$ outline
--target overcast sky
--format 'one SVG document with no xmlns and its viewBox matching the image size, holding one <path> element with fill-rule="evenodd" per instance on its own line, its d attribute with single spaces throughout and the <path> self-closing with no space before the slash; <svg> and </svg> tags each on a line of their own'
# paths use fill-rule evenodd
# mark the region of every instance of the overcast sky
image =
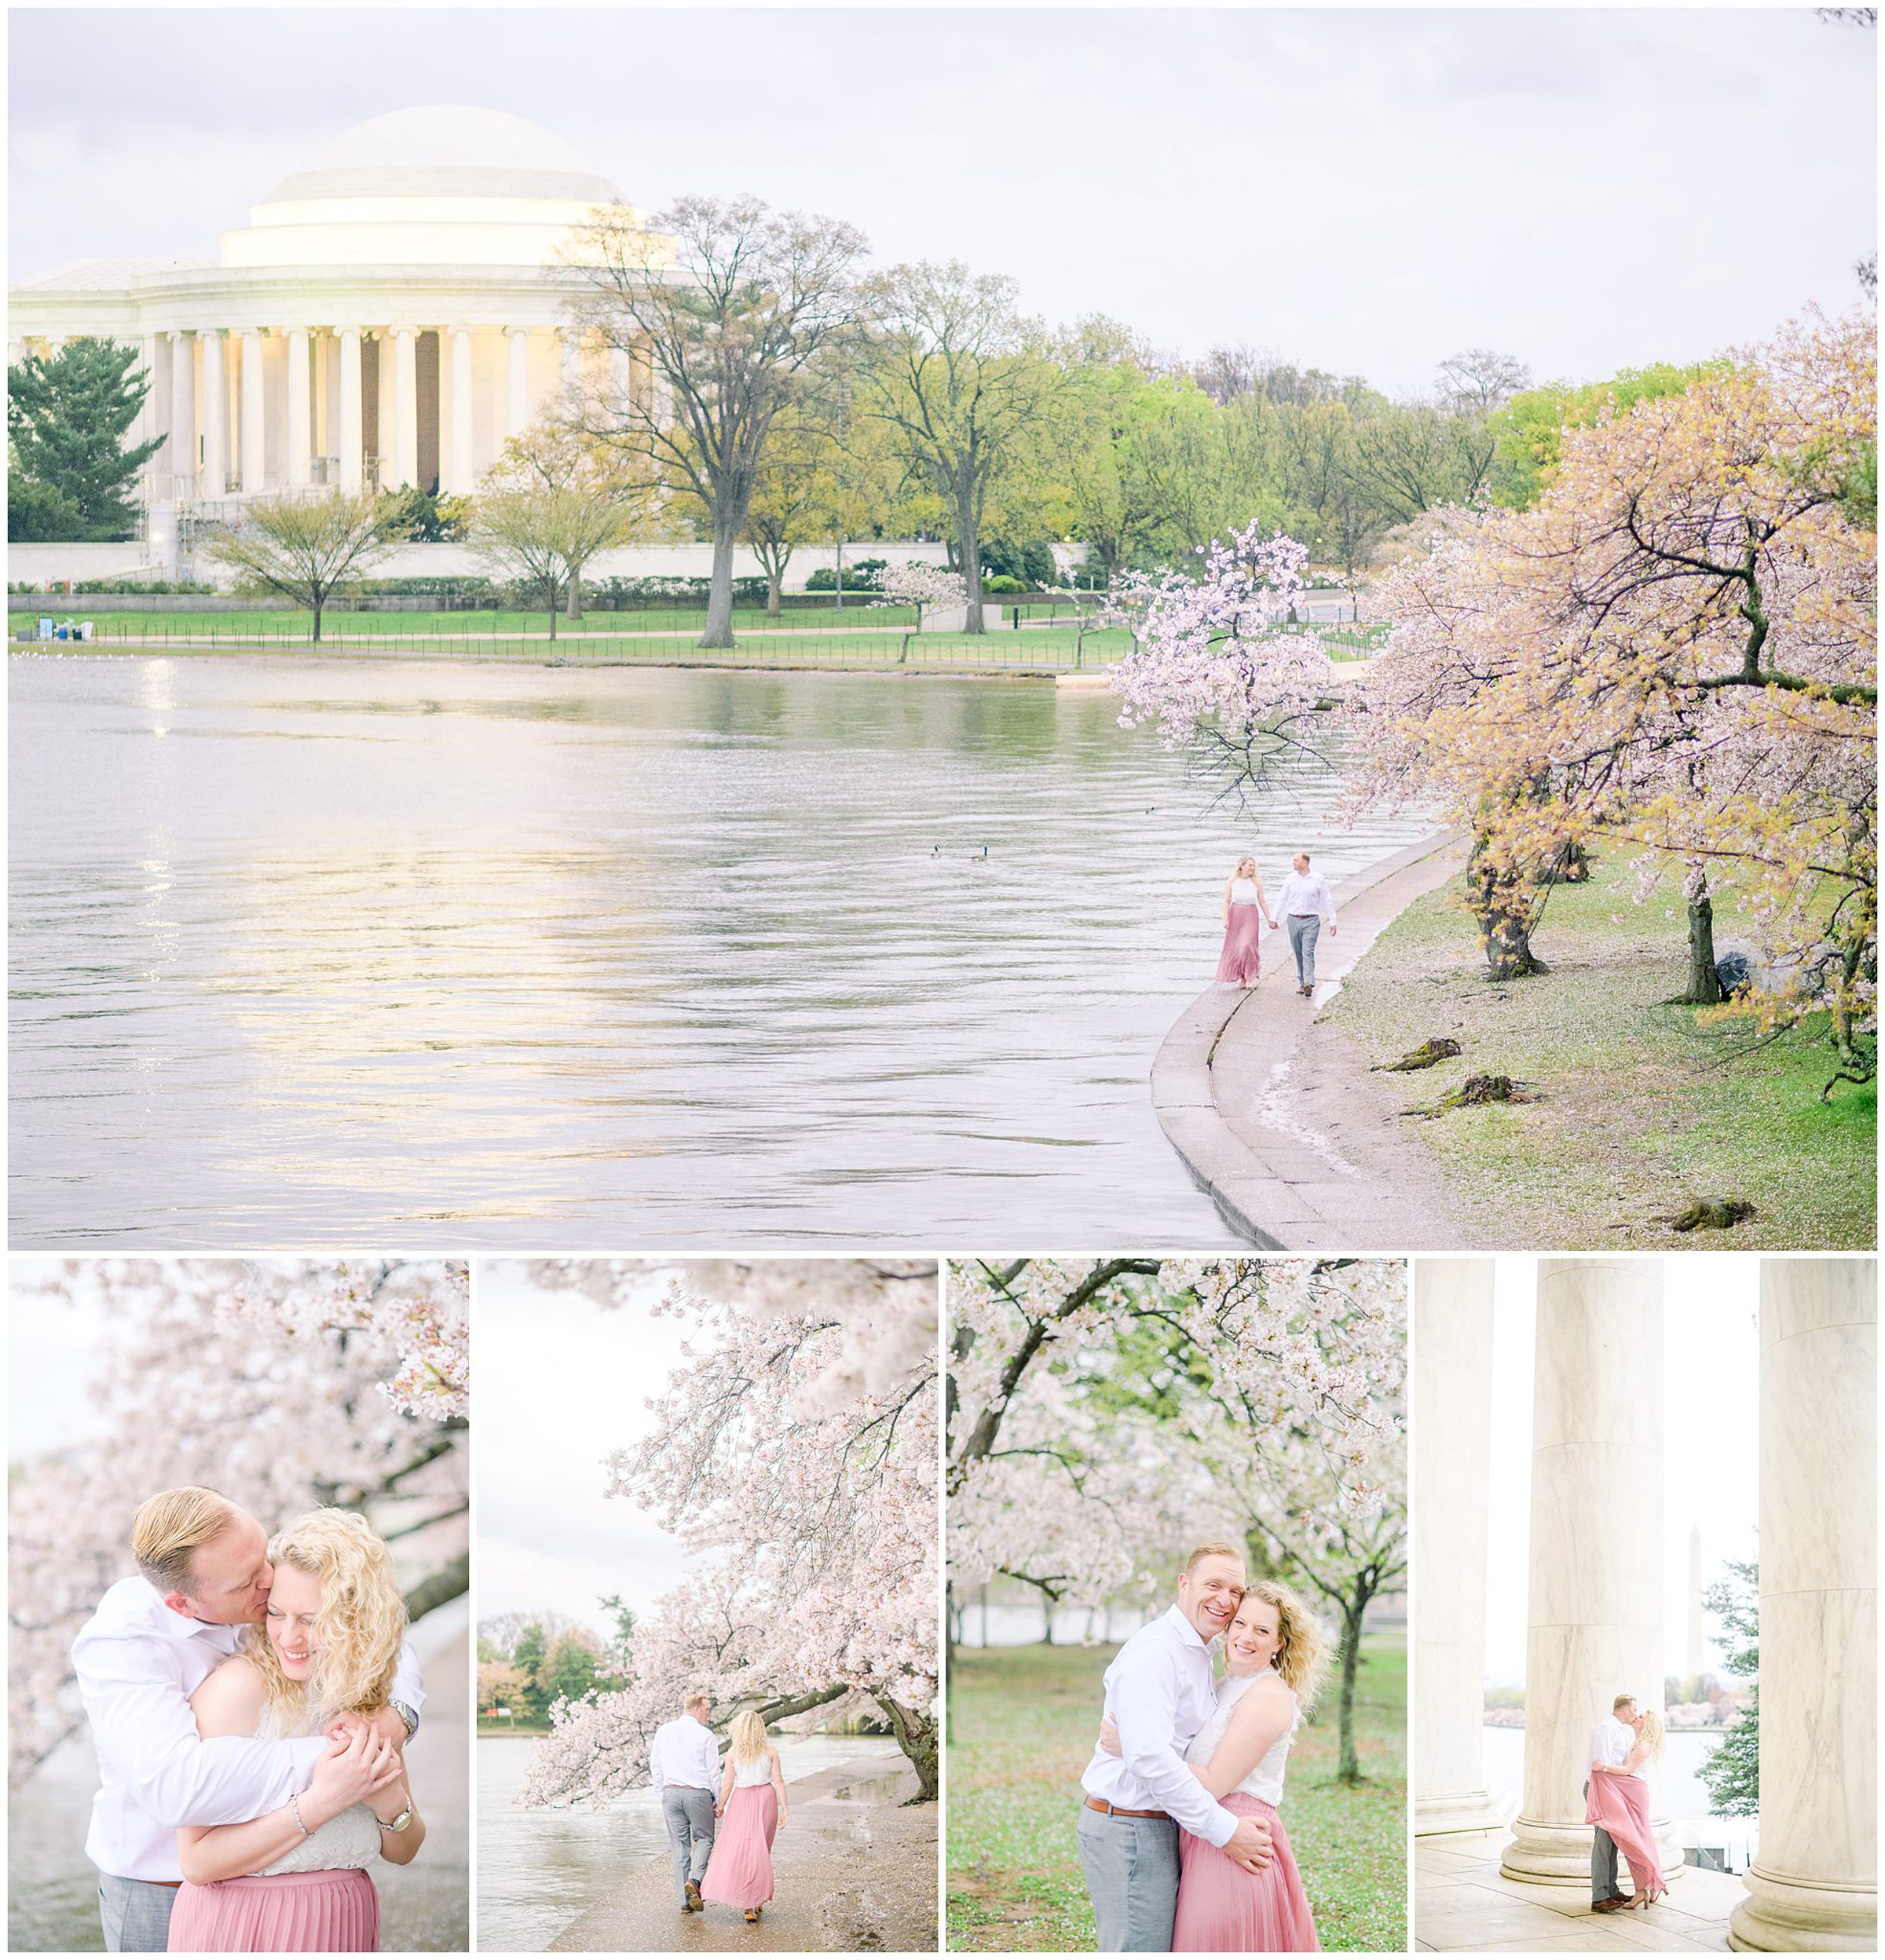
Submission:
<svg viewBox="0 0 1885 1960">
<path fill-rule="evenodd" d="M 1018 278 L 1027 305 L 1056 321 L 1101 310 L 1182 351 L 1239 339 L 1398 390 L 1422 386 L 1438 360 L 1468 345 L 1513 352 L 1541 376 L 1590 377 L 1657 358 L 1687 359 L 1764 334 L 1809 300 L 1843 309 L 1858 297 L 1851 265 L 1876 236 L 1876 37 L 1797 9 L 723 10 L 293 9 L 15 9 L 9 13 L 10 272 L 24 278 L 90 255 L 214 255 L 217 236 L 339 133 L 368 117 L 432 101 L 485 104 L 557 128 L 632 201 L 654 210 L 676 193 L 753 191 L 777 203 L 841 214 L 863 226 L 881 259 L 957 257 Z"/>
<path fill-rule="evenodd" d="M 640 1612 L 681 1579 L 686 1561 L 679 1544 L 626 1497 L 606 1498 L 606 1456 L 639 1440 L 651 1425 L 646 1399 L 661 1391 L 680 1358 L 681 1322 L 632 1307 L 605 1309 L 579 1294 L 539 1291 L 517 1262 L 480 1260 L 476 1267 L 474 1412 L 477 1476 L 477 1612 L 481 1621 L 505 1611 L 550 1609 L 604 1631 L 611 1630 L 598 1601 L 617 1594 Z M 668 1280 L 651 1277 L 647 1300 L 658 1300 Z"/>
<path fill-rule="evenodd" d="M 1686 1253 L 1664 1260 L 1664 1673 L 1686 1673 L 1689 1537 L 1694 1526 L 1701 1528 L 1704 1587 L 1721 1576 L 1724 1561 L 1754 1557 L 1758 1518 L 1759 1312 L 1759 1260 L 1748 1255 Z M 1535 1258 L 1516 1255 L 1495 1260 L 1494 1388 L 1487 1673 L 1495 1680 L 1522 1681 L 1526 1654 Z M 1719 1650 L 1706 1644 L 1704 1665 L 1719 1670 Z"/>
</svg>

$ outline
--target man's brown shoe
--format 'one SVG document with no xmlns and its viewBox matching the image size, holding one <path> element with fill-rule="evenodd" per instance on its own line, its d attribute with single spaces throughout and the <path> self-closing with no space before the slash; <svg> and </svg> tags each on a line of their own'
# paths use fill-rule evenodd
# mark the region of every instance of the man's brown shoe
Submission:
<svg viewBox="0 0 1885 1960">
<path fill-rule="evenodd" d="M 1593 1901 L 1591 1909 L 1593 1912 L 1605 1913 L 1612 1912 L 1623 1907 L 1627 1902 L 1618 1898 L 1606 1898 Z"/>
<path fill-rule="evenodd" d="M 685 1900 L 684 1910 L 691 1912 L 704 1911 L 704 1903 L 698 1883 L 689 1878 L 685 1884 Z"/>
</svg>

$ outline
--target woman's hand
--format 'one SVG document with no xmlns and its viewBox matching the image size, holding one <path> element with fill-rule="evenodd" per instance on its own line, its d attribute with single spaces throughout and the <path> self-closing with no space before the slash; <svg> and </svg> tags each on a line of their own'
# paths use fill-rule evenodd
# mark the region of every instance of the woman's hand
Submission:
<svg viewBox="0 0 1885 1960">
<path fill-rule="evenodd" d="M 320 1825 L 308 1821 L 310 1809 L 318 1813 L 323 1824 L 401 1777 L 403 1767 L 400 1754 L 384 1738 L 364 1728 L 356 1731 L 341 1746 L 333 1748 L 317 1762 L 302 1805 L 304 1821 L 311 1830 Z"/>
<path fill-rule="evenodd" d="M 1100 1732 L 1098 1747 L 1102 1753 L 1114 1756 L 1122 1756 L 1122 1748 L 1117 1726 L 1110 1714 L 1104 1717 Z"/>
</svg>

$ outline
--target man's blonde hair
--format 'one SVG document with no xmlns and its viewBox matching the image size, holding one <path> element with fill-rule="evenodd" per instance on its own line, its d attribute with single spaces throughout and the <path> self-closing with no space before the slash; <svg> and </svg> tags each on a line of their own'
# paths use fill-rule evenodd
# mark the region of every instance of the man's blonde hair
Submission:
<svg viewBox="0 0 1885 1960">
<path fill-rule="evenodd" d="M 188 1594 L 193 1583 L 192 1567 L 195 1552 L 221 1535 L 235 1522 L 235 1507 L 218 1493 L 202 1486 L 182 1486 L 159 1494 L 146 1501 L 136 1512 L 132 1530 L 132 1552 L 144 1576 L 161 1594 Z"/>
<path fill-rule="evenodd" d="M 1616 1696 L 1613 1701 L 1612 1711 L 1614 1714 L 1627 1706 L 1634 1706 L 1637 1697 L 1631 1694 L 1623 1693 Z"/>
<path fill-rule="evenodd" d="M 1208 1557 L 1223 1557 L 1234 1560 L 1241 1567 L 1244 1563 L 1244 1554 L 1239 1549 L 1228 1544 L 1213 1542 L 1198 1546 L 1190 1552 L 1183 1569 L 1183 1576 L 1195 1577 L 1197 1568 Z"/>
<path fill-rule="evenodd" d="M 697 1691 L 686 1693 L 683 1697 L 682 1705 L 684 1714 L 697 1709 L 708 1710 L 711 1706 L 710 1699 L 706 1694 Z"/>
</svg>

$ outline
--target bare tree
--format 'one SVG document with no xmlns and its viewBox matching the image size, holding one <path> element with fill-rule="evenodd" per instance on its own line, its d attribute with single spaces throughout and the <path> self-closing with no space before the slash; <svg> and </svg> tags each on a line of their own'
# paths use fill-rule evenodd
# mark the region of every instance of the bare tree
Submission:
<svg viewBox="0 0 1885 1960">
<path fill-rule="evenodd" d="M 1064 371 L 1049 359 L 1041 323 L 1018 311 L 1016 283 L 1006 276 L 973 274 L 961 261 L 900 265 L 869 282 L 865 291 L 873 359 L 866 366 L 876 411 L 896 431 L 909 468 L 943 503 L 968 591 L 966 631 L 983 631 L 980 558 L 981 530 L 991 486 L 1004 472 L 1016 467 L 1027 437 L 1049 419 L 1065 383 Z"/>
<path fill-rule="evenodd" d="M 683 198 L 644 229 L 624 207 L 596 212 L 569 254 L 589 287 L 574 309 L 579 326 L 621 357 L 626 374 L 583 396 L 576 411 L 590 431 L 651 461 L 669 485 L 698 500 L 710 526 L 714 555 L 702 648 L 732 646 L 732 569 L 767 441 L 778 414 L 803 393 L 814 364 L 852 326 L 855 269 L 868 247 L 858 229 L 840 220 L 774 210 L 758 198 Z"/>
<path fill-rule="evenodd" d="M 338 586 L 360 575 L 402 534 L 406 517 L 394 499 L 383 502 L 371 492 L 337 492 L 314 499 L 287 497 L 251 502 L 234 523 L 215 532 L 207 547 L 210 558 L 235 571 L 242 582 L 286 596 L 312 611 L 312 642 L 320 642 L 323 612 Z"/>
<path fill-rule="evenodd" d="M 555 640 L 559 600 L 572 621 L 582 617 L 581 583 L 584 569 L 598 554 L 624 540 L 639 506 L 651 495 L 647 477 L 634 474 L 631 459 L 610 452 L 575 430 L 558 425 L 538 425 L 509 442 L 472 506 L 472 547 L 501 571 L 543 590 L 550 616 L 550 638 Z"/>
<path fill-rule="evenodd" d="M 1515 357 L 1480 347 L 1457 353 L 1440 364 L 1437 370 L 1440 404 L 1455 414 L 1485 414 L 1501 407 L 1514 395 L 1530 385 L 1529 369 Z"/>
<path fill-rule="evenodd" d="M 1277 356 L 1244 342 L 1232 345 L 1214 345 L 1191 371 L 1191 378 L 1220 408 L 1257 391 L 1265 375 L 1276 365 Z"/>
</svg>

